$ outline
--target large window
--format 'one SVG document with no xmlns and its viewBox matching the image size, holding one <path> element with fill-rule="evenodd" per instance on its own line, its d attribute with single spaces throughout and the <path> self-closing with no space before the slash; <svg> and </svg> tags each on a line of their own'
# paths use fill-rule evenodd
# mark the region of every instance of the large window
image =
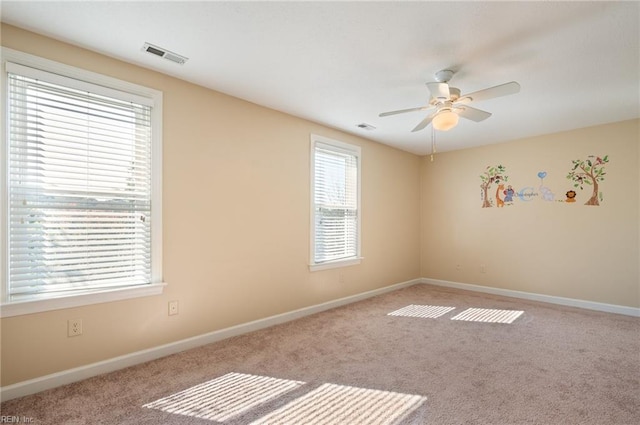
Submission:
<svg viewBox="0 0 640 425">
<path fill-rule="evenodd" d="M 360 262 L 360 147 L 354 146 L 319 136 L 311 135 L 311 200 L 312 204 L 311 265 L 312 270 L 356 264 Z"/>
<path fill-rule="evenodd" d="M 3 305 L 99 294 L 146 287 L 161 282 L 160 241 L 159 162 L 160 137 L 156 123 L 161 99 L 157 92 L 75 69 L 67 69 L 74 77 L 66 76 L 60 64 L 51 73 L 45 61 L 21 61 L 19 56 L 14 60 L 4 58 L 7 132 L 2 155 L 6 171 L 3 186 L 4 221 L 3 262 Z M 137 93 L 112 87 L 115 85 L 133 88 Z"/>
</svg>

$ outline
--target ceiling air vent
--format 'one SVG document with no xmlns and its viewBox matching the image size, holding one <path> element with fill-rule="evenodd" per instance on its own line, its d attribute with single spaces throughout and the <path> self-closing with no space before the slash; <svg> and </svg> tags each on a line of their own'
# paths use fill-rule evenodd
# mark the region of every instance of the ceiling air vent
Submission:
<svg viewBox="0 0 640 425">
<path fill-rule="evenodd" d="M 182 65 L 189 59 L 176 53 L 171 52 L 166 49 L 147 43 L 146 41 L 142 49 L 142 50 L 149 53 L 179 64 Z"/>
<path fill-rule="evenodd" d="M 366 130 L 371 131 L 376 129 L 377 128 L 369 124 L 365 123 L 362 123 L 357 125 L 358 128 Z"/>
</svg>

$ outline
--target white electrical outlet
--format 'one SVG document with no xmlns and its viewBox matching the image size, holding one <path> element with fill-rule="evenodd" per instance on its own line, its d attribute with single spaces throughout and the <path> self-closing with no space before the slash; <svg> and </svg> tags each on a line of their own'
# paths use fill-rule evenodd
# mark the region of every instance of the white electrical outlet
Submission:
<svg viewBox="0 0 640 425">
<path fill-rule="evenodd" d="M 171 300 L 168 304 L 168 315 L 177 315 L 179 311 L 178 308 L 178 301 L 176 300 L 172 301 Z"/>
<path fill-rule="evenodd" d="M 68 337 L 70 337 L 82 335 L 83 330 L 82 329 L 82 319 L 69 319 L 68 322 Z"/>
<path fill-rule="evenodd" d="M 480 266 L 480 273 L 486 273 L 486 265 L 482 264 Z"/>
</svg>

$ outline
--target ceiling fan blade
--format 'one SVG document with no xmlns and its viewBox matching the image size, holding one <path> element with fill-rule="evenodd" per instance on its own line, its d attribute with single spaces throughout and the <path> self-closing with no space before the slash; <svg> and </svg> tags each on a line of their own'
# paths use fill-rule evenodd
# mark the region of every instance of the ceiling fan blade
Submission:
<svg viewBox="0 0 640 425">
<path fill-rule="evenodd" d="M 416 111 L 431 109 L 431 106 L 423 106 L 421 107 L 411 108 L 407 109 L 392 111 L 381 113 L 380 112 L 379 117 L 384 117 L 392 115 L 399 114 Z"/>
<path fill-rule="evenodd" d="M 448 83 L 432 82 L 426 83 L 426 84 L 433 98 L 439 101 L 445 101 L 450 99 L 450 92 Z"/>
<path fill-rule="evenodd" d="M 425 128 L 426 126 L 430 124 L 432 120 L 435 115 L 435 113 L 429 115 L 418 124 L 412 131 L 412 132 L 416 132 L 421 130 Z"/>
<path fill-rule="evenodd" d="M 464 105 L 458 106 L 455 109 L 459 116 L 473 121 L 478 122 L 482 121 L 488 118 L 492 115 L 491 113 Z"/>
<path fill-rule="evenodd" d="M 519 83 L 514 81 L 507 83 L 481 90 L 468 94 L 461 96 L 455 103 L 466 103 L 485 100 L 517 93 L 520 91 L 520 87 Z"/>
</svg>

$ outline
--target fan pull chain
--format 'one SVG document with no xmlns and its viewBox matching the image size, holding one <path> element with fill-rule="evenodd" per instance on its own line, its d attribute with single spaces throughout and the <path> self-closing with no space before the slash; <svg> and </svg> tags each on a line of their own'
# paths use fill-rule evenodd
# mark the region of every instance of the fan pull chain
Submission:
<svg viewBox="0 0 640 425">
<path fill-rule="evenodd" d="M 432 151 L 430 157 L 430 161 L 433 162 L 434 160 L 434 155 L 436 152 L 436 151 L 435 130 L 433 126 L 431 127 L 432 145 Z"/>
</svg>

